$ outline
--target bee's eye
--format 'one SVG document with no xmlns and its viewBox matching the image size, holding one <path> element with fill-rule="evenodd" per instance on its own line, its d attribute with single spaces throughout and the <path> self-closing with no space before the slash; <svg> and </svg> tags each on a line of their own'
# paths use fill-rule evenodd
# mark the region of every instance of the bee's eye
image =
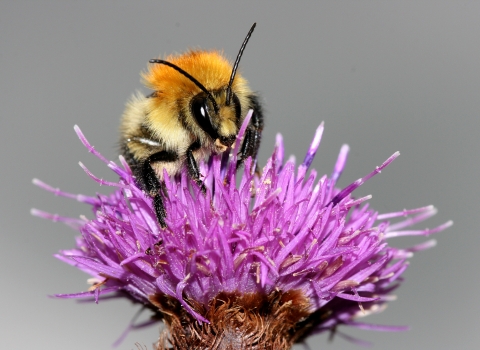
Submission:
<svg viewBox="0 0 480 350">
<path fill-rule="evenodd" d="M 197 96 L 192 100 L 191 107 L 191 111 L 195 119 L 200 127 L 214 140 L 219 137 L 212 125 L 206 98 L 202 96 Z"/>
<path fill-rule="evenodd" d="M 207 118 L 207 116 L 206 105 L 200 101 L 196 100 L 198 101 L 193 101 L 192 106 L 192 111 L 194 115 L 197 120 Z"/>
</svg>

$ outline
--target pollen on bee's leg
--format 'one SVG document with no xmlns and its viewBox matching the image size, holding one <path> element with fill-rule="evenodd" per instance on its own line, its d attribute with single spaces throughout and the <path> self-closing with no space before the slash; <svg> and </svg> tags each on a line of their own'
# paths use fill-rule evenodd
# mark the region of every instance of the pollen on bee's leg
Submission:
<svg viewBox="0 0 480 350">
<path fill-rule="evenodd" d="M 166 219 L 166 212 L 161 195 L 160 193 L 156 193 L 158 194 L 153 197 L 153 202 L 156 216 L 159 223 L 162 228 L 166 228 L 165 217 Z"/>
<path fill-rule="evenodd" d="M 223 144 L 222 143 L 218 137 L 215 141 L 215 146 L 218 153 L 222 153 L 226 151 L 227 151 L 228 148 L 229 147 Z"/>
</svg>

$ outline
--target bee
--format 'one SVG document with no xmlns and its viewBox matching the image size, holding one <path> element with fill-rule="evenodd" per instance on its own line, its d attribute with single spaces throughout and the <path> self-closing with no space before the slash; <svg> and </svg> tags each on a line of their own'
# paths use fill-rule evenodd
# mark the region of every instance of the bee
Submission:
<svg viewBox="0 0 480 350">
<path fill-rule="evenodd" d="M 243 52 L 256 24 L 253 24 L 243 42 L 233 65 L 218 51 L 191 50 L 181 55 L 172 55 L 164 59 L 152 59 L 148 70 L 142 76 L 144 84 L 153 91 L 149 96 L 134 95 L 127 105 L 122 117 L 120 146 L 122 153 L 136 178 L 138 184 L 153 200 L 153 205 L 158 222 L 162 228 L 166 227 L 165 219 L 167 215 L 162 198 L 164 169 L 171 177 L 186 168 L 190 178 L 194 180 L 205 194 L 205 188 L 200 177 L 198 163 L 212 155 L 227 151 L 233 145 L 248 109 L 254 111 L 244 136 L 238 157 L 237 167 L 248 157 L 256 157 L 259 147 L 264 123 L 262 108 L 258 97 L 249 87 L 247 82 L 237 71 Z"/>
</svg>

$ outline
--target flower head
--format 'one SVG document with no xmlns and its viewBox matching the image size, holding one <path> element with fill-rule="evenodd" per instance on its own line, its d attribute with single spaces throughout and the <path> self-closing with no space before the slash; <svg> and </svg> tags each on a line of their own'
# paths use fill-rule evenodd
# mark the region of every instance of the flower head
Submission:
<svg viewBox="0 0 480 350">
<path fill-rule="evenodd" d="M 388 246 L 387 238 L 403 235 L 429 235 L 451 226 L 448 222 L 434 229 L 415 231 L 404 229 L 434 215 L 437 211 L 432 206 L 381 215 L 368 207 L 369 196 L 355 199 L 351 193 L 367 180 L 388 166 L 400 153 L 395 153 L 372 172 L 341 190 L 334 186 L 346 164 L 348 146 L 343 146 L 332 174 L 318 178 L 315 170 L 307 171 L 319 146 L 323 130 L 323 122 L 317 130 L 303 163 L 297 167 L 293 158 L 284 162 L 284 148 L 281 136 L 277 136 L 277 145 L 259 177 L 255 172 L 255 161 L 247 158 L 242 172 L 235 171 L 239 141 L 231 153 L 213 157 L 201 166 L 206 194 L 188 178 L 186 170 L 174 179 L 165 174 L 166 229 L 162 229 L 157 222 L 150 198 L 138 187 L 126 162 L 120 157 L 120 166 L 103 158 L 88 142 L 76 126 L 76 132 L 89 151 L 104 161 L 119 177 L 119 182 L 111 183 L 97 178 L 81 165 L 90 177 L 101 184 L 116 187 L 112 195 L 77 196 L 56 190 L 37 180 L 36 184 L 59 195 L 74 198 L 91 206 L 95 216 L 94 220 L 65 218 L 35 210 L 34 215 L 64 221 L 81 231 L 75 249 L 61 251 L 55 257 L 92 275 L 93 286 L 86 292 L 58 296 L 69 298 L 94 297 L 96 301 L 110 293 L 124 295 L 156 311 L 166 322 L 169 332 L 162 335 L 157 348 L 162 349 L 170 342 L 177 349 L 195 348 L 207 344 L 221 344 L 220 348 L 247 348 L 286 349 L 311 334 L 335 329 L 339 325 L 366 326 L 355 321 L 357 316 L 381 310 L 399 283 L 412 252 L 430 247 L 435 243 L 430 241 L 409 249 L 399 249 Z M 389 221 L 398 217 L 407 217 L 393 224 Z M 239 140 L 248 122 L 249 114 L 239 135 Z"/>
</svg>

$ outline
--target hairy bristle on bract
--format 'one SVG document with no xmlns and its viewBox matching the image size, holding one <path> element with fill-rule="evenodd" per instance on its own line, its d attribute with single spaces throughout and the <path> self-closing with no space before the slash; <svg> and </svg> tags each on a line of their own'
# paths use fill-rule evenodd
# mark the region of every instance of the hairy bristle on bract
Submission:
<svg viewBox="0 0 480 350">
<path fill-rule="evenodd" d="M 104 158 L 87 140 L 77 126 L 75 131 L 89 152 L 98 157 L 119 176 L 118 182 L 108 182 L 96 177 L 81 163 L 83 170 L 97 183 L 115 188 L 110 195 L 83 196 L 70 194 L 35 180 L 35 184 L 59 196 L 75 199 L 91 207 L 95 219 L 74 219 L 33 209 L 32 214 L 45 218 L 63 222 L 81 232 L 74 249 L 60 251 L 55 257 L 89 274 L 91 286 L 87 291 L 71 294 L 56 294 L 61 298 L 92 298 L 95 302 L 110 296 L 125 297 L 151 309 L 167 326 L 157 345 L 158 349 L 208 348 L 216 343 L 217 348 L 287 349 L 313 334 L 337 330 L 339 325 L 343 325 L 376 330 L 402 330 L 406 327 L 370 325 L 358 321 L 359 317 L 383 310 L 386 303 L 394 297 L 392 293 L 399 285 L 412 253 L 435 245 L 432 239 L 408 249 L 393 248 L 388 243 L 388 238 L 406 235 L 428 236 L 451 226 L 451 221 L 432 229 L 412 230 L 407 228 L 431 217 L 437 212 L 433 205 L 381 215 L 369 208 L 368 201 L 371 197 L 354 198 L 353 191 L 388 166 L 400 153 L 395 153 L 370 173 L 341 190 L 335 185 L 344 169 L 349 149 L 346 145 L 342 147 L 332 174 L 319 177 L 314 169 L 307 172 L 319 146 L 324 127 L 322 123 L 317 130 L 303 162 L 297 167 L 293 157 L 285 161 L 282 137 L 278 134 L 275 150 L 258 177 L 255 160 L 247 159 L 242 170 L 236 171 L 236 161 L 240 143 L 251 115 L 249 111 L 234 147 L 229 154 L 212 156 L 207 162 L 200 164 L 206 195 L 188 176 L 185 170 L 177 177 L 170 177 L 165 173 L 165 201 L 167 227 L 163 230 L 157 222 L 151 198 L 139 188 L 125 160 L 121 156 L 119 165 Z"/>
</svg>

